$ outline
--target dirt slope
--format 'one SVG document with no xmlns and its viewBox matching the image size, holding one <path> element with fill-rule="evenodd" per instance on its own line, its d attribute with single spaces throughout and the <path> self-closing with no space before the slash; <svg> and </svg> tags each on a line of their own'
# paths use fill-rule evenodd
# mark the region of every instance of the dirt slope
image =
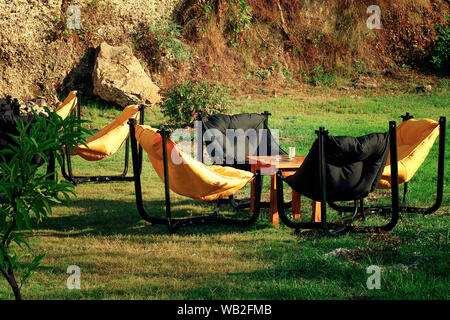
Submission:
<svg viewBox="0 0 450 320">
<path fill-rule="evenodd" d="M 448 0 L 194 0 L 139 0 L 135 1 L 117 0 L 95 0 L 77 1 L 55 0 L 0 0 L 0 97 L 9 94 L 22 98 L 80 88 L 88 94 L 92 88 L 91 72 L 95 57 L 95 48 L 103 41 L 113 44 L 129 44 L 161 88 L 178 79 L 191 76 L 217 79 L 236 87 L 244 87 L 259 84 L 268 85 L 285 84 L 294 81 L 305 82 L 312 77 L 333 73 L 348 77 L 355 75 L 379 76 L 407 66 L 419 72 L 428 72 L 430 68 L 429 60 L 436 43 L 435 25 L 443 22 L 444 14 L 450 14 L 450 6 Z M 189 44 L 195 51 L 193 62 L 180 63 L 167 59 L 155 67 L 152 51 L 138 44 L 137 39 L 147 38 L 149 24 L 167 14 L 171 15 L 174 20 L 183 27 L 184 42 Z M 82 17 L 82 30 L 75 32 L 67 30 L 65 12 L 70 4 L 80 5 Z M 369 29 L 367 8 L 374 4 L 380 7 L 381 29 Z"/>
</svg>

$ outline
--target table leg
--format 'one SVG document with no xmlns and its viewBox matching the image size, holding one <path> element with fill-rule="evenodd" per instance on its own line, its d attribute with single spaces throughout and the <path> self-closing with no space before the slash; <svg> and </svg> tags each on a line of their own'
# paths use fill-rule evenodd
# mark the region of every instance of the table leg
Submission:
<svg viewBox="0 0 450 320">
<path fill-rule="evenodd" d="M 300 213 L 301 207 L 301 195 L 297 192 L 294 190 L 292 190 L 292 212 L 295 219 L 300 219 L 301 215 Z"/>
<path fill-rule="evenodd" d="M 313 199 L 312 204 L 312 222 L 320 222 L 321 220 L 321 202 L 315 201 Z"/>
<path fill-rule="evenodd" d="M 270 210 L 269 208 L 270 214 L 270 220 L 274 225 L 278 227 L 279 225 L 279 220 L 277 202 L 277 196 L 276 181 L 276 177 L 275 175 L 271 175 L 271 180 L 270 201 Z M 280 200 L 283 201 L 283 199 Z"/>
</svg>

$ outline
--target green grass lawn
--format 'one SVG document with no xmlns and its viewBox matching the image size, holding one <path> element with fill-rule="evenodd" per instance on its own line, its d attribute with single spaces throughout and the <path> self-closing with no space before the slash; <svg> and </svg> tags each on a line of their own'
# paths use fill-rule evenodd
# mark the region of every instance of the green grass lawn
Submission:
<svg viewBox="0 0 450 320">
<path fill-rule="evenodd" d="M 446 174 L 443 206 L 433 215 L 402 214 L 399 223 L 392 232 L 382 235 L 352 234 L 337 238 L 323 237 L 320 232 L 303 233 L 297 236 L 292 230 L 282 225 L 277 229 L 268 220 L 268 212 L 264 211 L 256 224 L 248 227 L 209 225 L 181 228 L 175 235 L 169 235 L 166 226 L 148 224 L 139 217 L 136 209 L 133 184 L 129 182 L 98 184 L 83 184 L 76 187 L 77 196 L 71 207 L 54 207 L 53 215 L 35 228 L 30 246 L 36 254 L 46 253 L 42 267 L 22 289 L 23 299 L 449 299 L 449 178 Z M 377 94 L 361 91 L 356 98 L 333 90 L 312 90 L 270 98 L 238 98 L 233 103 L 233 113 L 270 111 L 272 115 L 269 122 L 271 128 L 279 129 L 281 146 L 286 149 L 295 145 L 298 155 L 307 153 L 315 137 L 314 130 L 323 125 L 333 135 L 358 135 L 388 131 L 388 120 L 402 121 L 399 117 L 407 111 L 419 118 L 423 117 L 437 119 L 448 114 L 450 103 L 450 91 L 448 86 L 436 87 L 433 94 Z M 429 206 L 434 200 L 438 147 L 437 141 L 428 157 L 411 182 L 409 200 L 411 205 Z M 145 205 L 153 215 L 164 214 L 163 184 L 145 158 L 142 181 Z M 105 174 L 122 172 L 123 152 L 97 163 L 74 158 L 74 167 L 77 174 Z M 98 129 L 111 122 L 121 111 L 91 103 L 83 107 L 84 117 L 93 121 L 91 128 Z M 211 212 L 211 206 L 172 194 L 174 216 L 199 215 Z M 367 277 L 366 268 L 371 265 L 382 267 L 381 290 L 369 290 L 366 286 Z M 67 268 L 70 264 L 81 267 L 81 290 L 66 289 Z M 146 123 L 156 127 L 165 122 L 157 109 L 146 113 Z M 0 279 L 0 299 L 12 299 L 13 295 L 5 280 Z M 338 248 L 353 249 L 346 257 L 331 258 L 324 255 Z M 302 211 L 309 217 L 310 202 L 304 199 Z M 448 173 L 450 141 L 447 133 L 446 169 Z M 246 187 L 239 195 L 247 197 L 250 189 Z M 263 197 L 268 198 L 267 178 Z M 231 209 L 225 209 L 225 214 L 232 215 Z M 376 192 L 377 199 L 386 193 Z M 297 118 L 287 120 L 290 115 Z"/>
</svg>

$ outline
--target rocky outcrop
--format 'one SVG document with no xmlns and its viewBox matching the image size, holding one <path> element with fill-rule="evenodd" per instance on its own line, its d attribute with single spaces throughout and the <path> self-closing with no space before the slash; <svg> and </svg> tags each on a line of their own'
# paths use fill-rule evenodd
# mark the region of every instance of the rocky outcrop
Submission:
<svg viewBox="0 0 450 320">
<path fill-rule="evenodd" d="M 133 54 L 132 50 L 127 45 L 115 47 L 108 45 L 105 41 L 100 45 L 92 76 L 94 89 L 93 92 L 104 100 L 116 103 L 124 107 L 133 104 L 141 104 L 152 105 L 161 101 L 159 93 L 159 87 L 154 84 L 151 79 L 145 72 L 137 58 Z"/>
<path fill-rule="evenodd" d="M 165 15 L 170 15 L 182 0 L 96 0 L 92 1 L 78 0 L 0 0 L 0 96 L 11 95 L 25 100 L 33 98 L 38 95 L 52 93 L 59 90 L 72 74 L 78 83 L 84 83 L 86 70 L 91 70 L 86 75 L 91 78 L 92 66 L 86 54 L 88 49 L 97 47 L 101 42 L 106 41 L 112 44 L 132 44 L 133 40 L 131 36 L 140 23 L 148 24 Z M 81 20 L 81 29 L 79 33 L 66 29 L 66 11 L 70 5 L 76 5 L 80 8 Z M 66 90 L 81 89 L 74 82 L 69 80 L 69 86 Z"/>
<path fill-rule="evenodd" d="M 302 73 L 308 73 L 313 68 L 321 66 L 328 71 L 338 68 L 352 67 L 357 60 L 364 61 L 371 70 L 394 70 L 402 64 L 430 68 L 430 60 L 437 41 L 436 24 L 444 25 L 444 13 L 449 12 L 450 2 L 439 0 L 416 1 L 404 0 L 383 0 L 375 1 L 381 8 L 382 28 L 370 30 L 367 26 L 369 1 L 314 0 L 246 0 L 250 10 L 244 15 L 251 13 L 251 27 L 238 26 L 244 32 L 230 32 L 228 19 L 239 21 L 240 14 L 226 4 L 230 1 L 210 1 L 215 7 L 210 18 L 219 19 L 207 27 L 203 18 L 195 22 L 194 17 L 203 17 L 204 1 L 176 0 L 0 0 L 0 96 L 9 95 L 23 99 L 29 99 L 39 95 L 63 91 L 78 90 L 84 93 L 92 88 L 91 76 L 95 60 L 94 49 L 103 41 L 116 46 L 125 44 L 139 49 L 139 39 L 146 39 L 145 33 L 153 22 L 167 15 L 177 17 L 177 22 L 185 26 L 184 34 L 194 43 L 202 64 L 221 67 L 217 69 L 218 76 L 232 86 L 246 88 L 246 75 L 253 70 L 264 70 L 274 67 L 277 72 L 271 74 L 271 82 L 286 83 L 286 78 L 279 72 Z M 153 80 L 162 85 L 188 75 L 189 71 L 177 66 L 169 72 L 171 66 L 167 63 L 167 70 L 153 76 Z M 68 30 L 66 10 L 72 5 L 79 6 L 81 27 L 78 31 Z M 144 70 L 153 61 L 151 43 L 144 42 L 137 56 L 143 64 Z M 236 41 L 249 44 L 258 49 L 247 50 L 245 45 L 238 50 L 229 44 Z"/>
</svg>

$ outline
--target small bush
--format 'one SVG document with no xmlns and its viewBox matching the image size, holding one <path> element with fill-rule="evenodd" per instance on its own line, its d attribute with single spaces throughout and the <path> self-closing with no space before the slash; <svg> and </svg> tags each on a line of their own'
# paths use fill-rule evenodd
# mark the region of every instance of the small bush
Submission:
<svg viewBox="0 0 450 320">
<path fill-rule="evenodd" d="M 168 117 L 170 126 L 175 127 L 183 127 L 192 125 L 195 120 L 197 112 L 201 110 L 205 116 L 217 113 L 226 113 L 229 109 L 228 92 L 223 86 L 217 83 L 212 83 L 205 81 L 199 81 L 192 79 L 177 84 L 166 91 L 162 93 L 161 112 Z"/>
<path fill-rule="evenodd" d="M 447 26 L 443 26 L 439 24 L 436 25 L 436 30 L 438 31 L 437 46 L 434 51 L 434 54 L 431 61 L 437 70 L 442 71 L 448 73 L 450 68 L 450 26 L 447 21 L 449 17 L 447 15 L 443 20 L 447 22 Z"/>
<path fill-rule="evenodd" d="M 229 44 L 233 47 L 238 47 L 243 40 L 243 35 L 245 31 L 251 28 L 251 24 L 252 16 L 251 8 L 245 0 L 227 0 L 228 7 L 227 11 L 226 20 L 226 31 L 231 37 Z"/>
<path fill-rule="evenodd" d="M 330 72 L 326 72 L 322 66 L 323 65 L 319 65 L 317 66 L 316 66 L 311 74 L 311 78 L 310 80 L 311 84 L 312 84 L 316 86 L 320 85 L 324 87 L 331 87 L 336 81 L 336 76 Z"/>
<path fill-rule="evenodd" d="M 150 26 L 149 31 L 154 37 L 157 43 L 160 56 L 167 55 L 172 59 L 179 63 L 183 62 L 192 58 L 192 53 L 188 45 L 181 41 L 182 36 L 181 32 L 182 28 L 177 24 L 171 21 L 168 17 L 165 17 L 156 21 Z"/>
</svg>

